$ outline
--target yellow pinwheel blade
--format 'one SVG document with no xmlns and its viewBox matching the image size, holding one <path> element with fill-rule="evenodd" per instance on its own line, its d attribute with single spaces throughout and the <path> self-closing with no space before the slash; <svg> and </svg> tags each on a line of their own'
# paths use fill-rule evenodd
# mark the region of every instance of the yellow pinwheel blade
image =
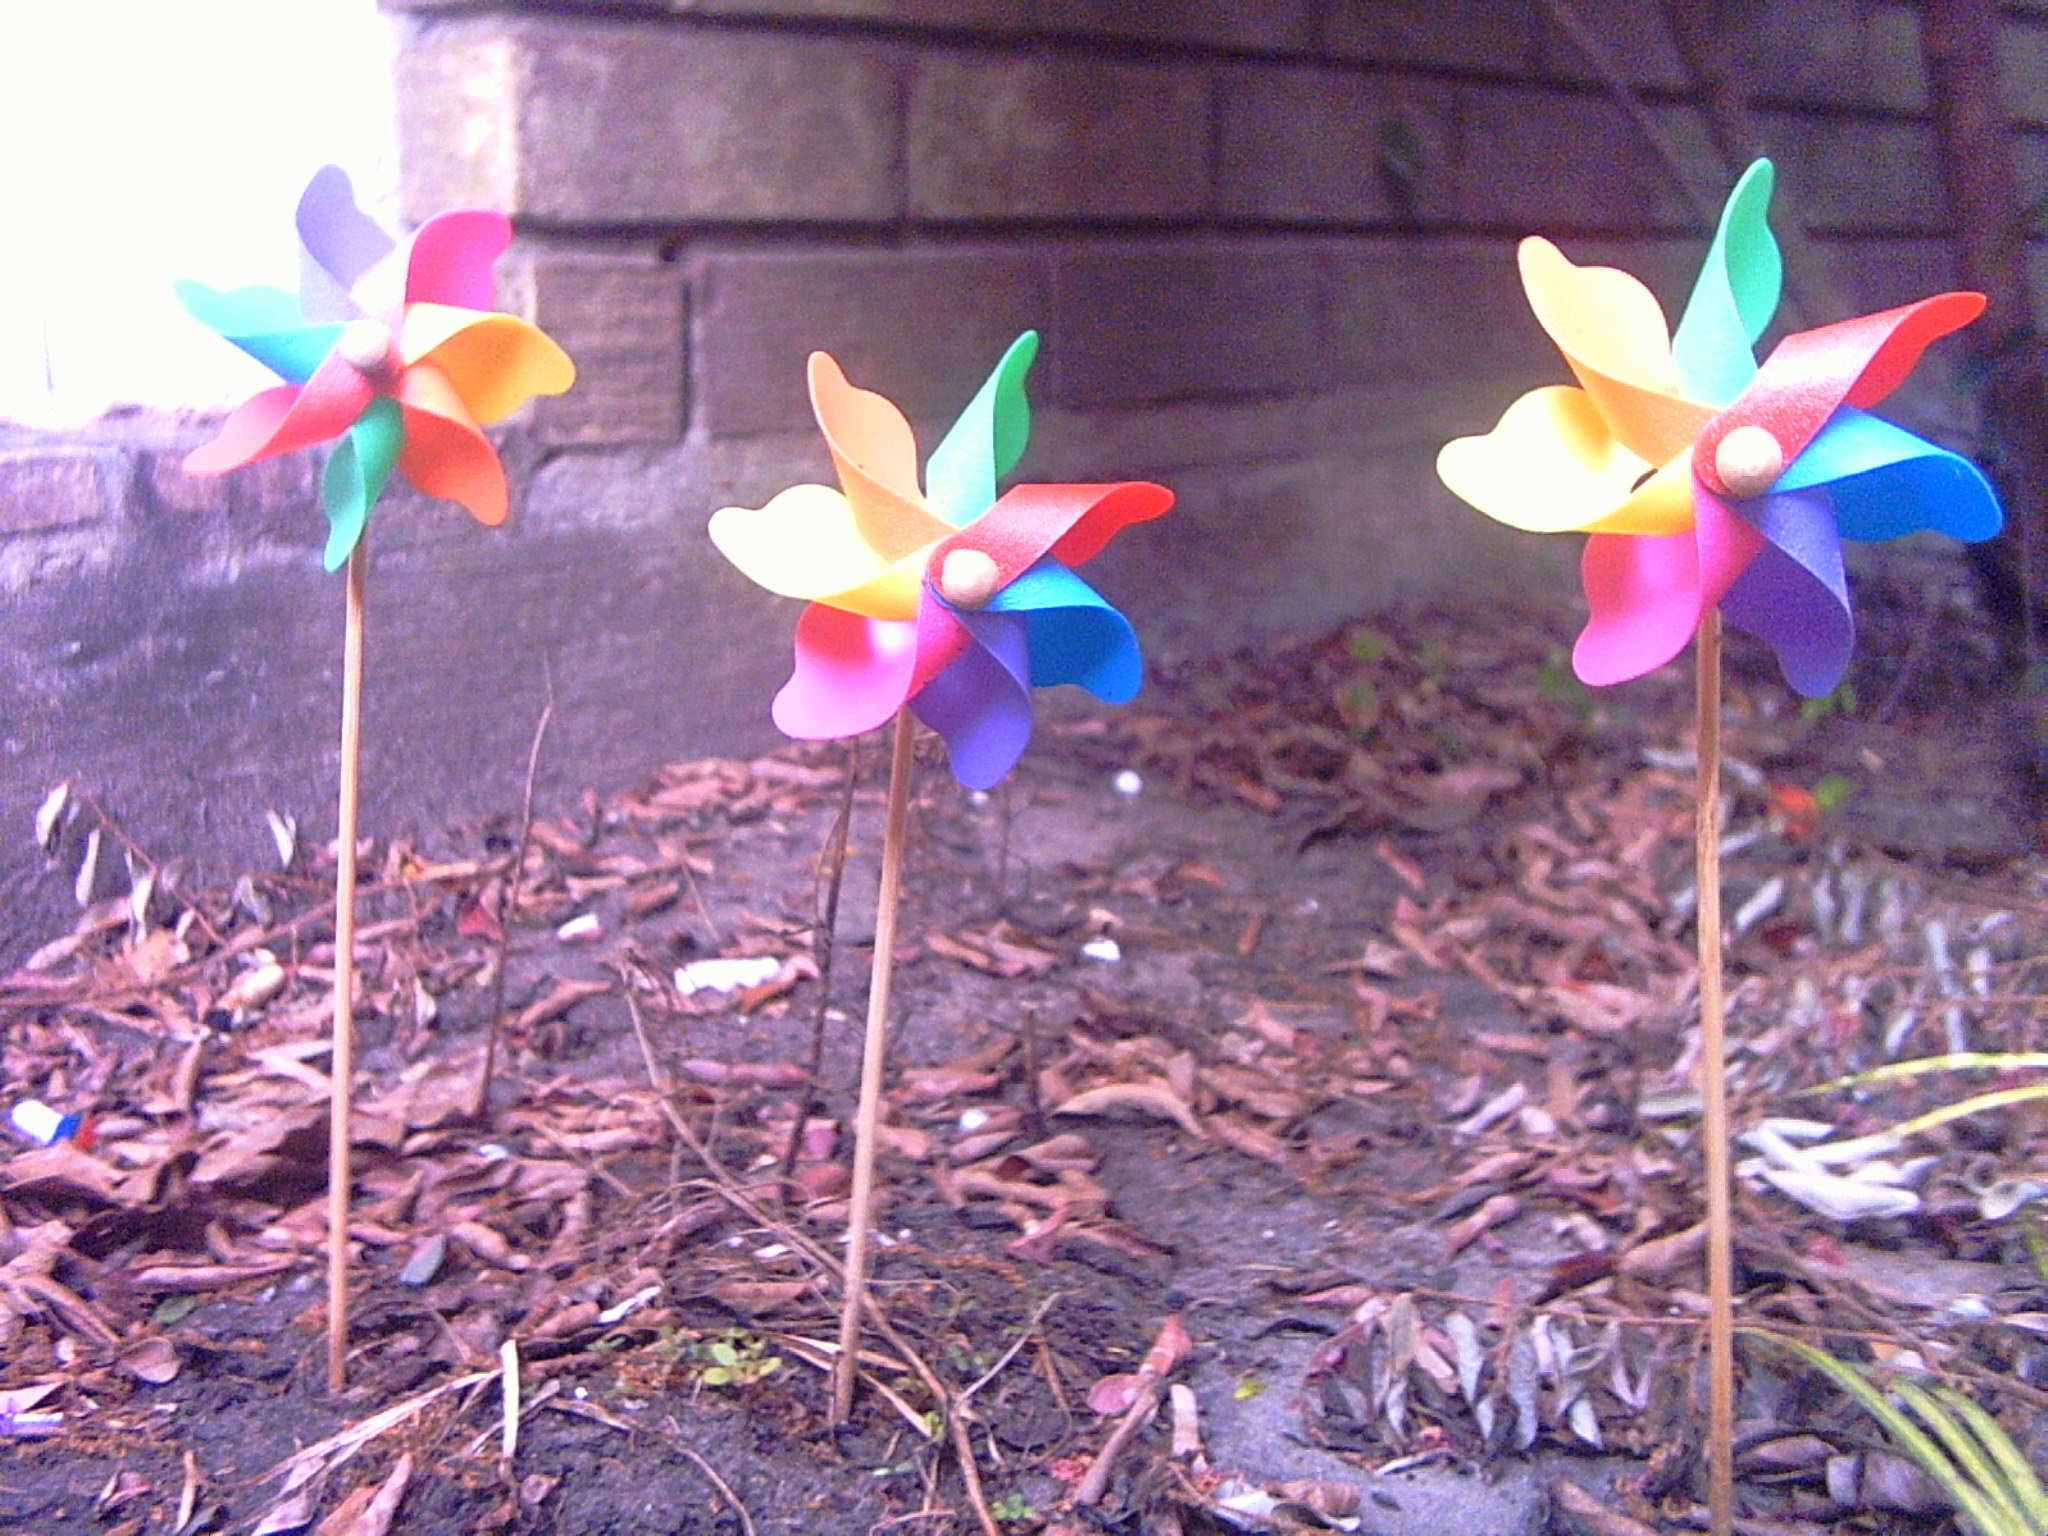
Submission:
<svg viewBox="0 0 2048 1536">
<path fill-rule="evenodd" d="M 847 497 L 830 487 L 803 483 L 781 492 L 760 510 L 729 506 L 714 513 L 708 529 L 715 546 L 748 577 L 778 595 L 825 603 L 876 619 L 907 620 L 916 616 L 928 545 L 892 561 L 881 558 L 860 532 Z"/>
<path fill-rule="evenodd" d="M 1594 400 L 1586 392 L 1566 386 L 1548 386 L 1525 394 L 1510 406 L 1491 433 L 1453 440 L 1439 452 L 1438 473 L 1448 488 L 1479 510 L 1508 525 L 1533 532 L 1581 531 L 1601 527 L 1630 503 L 1638 483 L 1652 467 L 1613 436 Z M 1691 518 L 1689 496 L 1686 502 L 1687 527 Z"/>
</svg>

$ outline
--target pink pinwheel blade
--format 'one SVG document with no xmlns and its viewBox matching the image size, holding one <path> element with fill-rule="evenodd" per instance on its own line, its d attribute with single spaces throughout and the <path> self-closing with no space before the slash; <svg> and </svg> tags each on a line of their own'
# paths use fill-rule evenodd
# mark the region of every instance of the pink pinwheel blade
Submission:
<svg viewBox="0 0 2048 1536">
<path fill-rule="evenodd" d="M 511 242 L 511 224 L 503 214 L 487 210 L 465 209 L 440 214 L 421 226 L 412 237 L 408 256 L 404 297 L 407 303 L 427 302 L 480 311 L 492 310 L 495 302 L 494 264 Z"/>
<path fill-rule="evenodd" d="M 182 465 L 188 473 L 219 473 L 337 438 L 353 424 L 374 396 L 374 389 L 364 377 L 338 358 L 328 358 L 303 386 L 286 386 L 261 392 L 231 411 L 216 439 L 189 454 Z"/>
<path fill-rule="evenodd" d="M 772 717 L 779 730 L 796 739 L 838 739 L 863 733 L 889 721 L 910 695 L 918 651 L 916 622 L 874 620 L 819 604 L 811 604 L 799 619 L 795 639 L 795 669 L 773 702 Z"/>
<path fill-rule="evenodd" d="M 1763 536 L 1703 488 L 1696 488 L 1696 528 L 1692 533 L 1663 536 L 1590 535 L 1582 559 L 1582 580 L 1591 613 L 1574 650 L 1574 670 L 1582 681 L 1597 687 L 1640 677 L 1675 658 L 1688 644 L 1704 614 L 1723 596 L 1765 543 Z"/>
</svg>

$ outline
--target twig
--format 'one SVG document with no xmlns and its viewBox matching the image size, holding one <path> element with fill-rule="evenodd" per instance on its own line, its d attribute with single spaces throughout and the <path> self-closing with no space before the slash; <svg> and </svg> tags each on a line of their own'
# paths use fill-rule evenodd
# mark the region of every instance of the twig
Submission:
<svg viewBox="0 0 2048 1536">
<path fill-rule="evenodd" d="M 954 1405 L 962 1409 L 985 1386 L 1001 1373 L 1035 1334 L 1052 1306 L 1060 1299 L 1061 1293 L 1053 1292 L 1044 1299 L 1015 1340 L 978 1380 L 958 1394 Z"/>
<path fill-rule="evenodd" d="M 1709 1384 L 1709 1522 L 1713 1536 L 1730 1536 L 1733 1516 L 1733 1407 L 1734 1387 L 1731 1182 L 1727 1096 L 1719 822 L 1721 754 L 1721 616 L 1716 608 L 1705 615 L 1696 640 L 1697 733 L 1696 876 L 1698 895 L 1697 923 L 1707 1229 Z"/>
<path fill-rule="evenodd" d="M 793 1178 L 806 1126 L 817 1099 L 817 1086 L 821 1077 L 833 965 L 836 952 L 836 931 L 854 797 L 860 769 L 860 738 L 854 737 L 847 744 L 844 785 L 838 812 L 823 858 L 825 874 L 822 898 L 817 901 L 817 916 L 813 937 L 813 955 L 818 975 L 818 1000 L 814 1017 L 807 1080 L 801 1094 L 779 1177 L 785 1184 Z"/>
<path fill-rule="evenodd" d="M 1083 1508 L 1100 1501 L 1120 1453 L 1143 1425 L 1156 1413 L 1166 1380 L 1187 1353 L 1192 1344 L 1177 1314 L 1168 1318 L 1139 1367 L 1137 1397 L 1127 1409 L 1073 1493 L 1073 1503 Z"/>
<path fill-rule="evenodd" d="M 906 706 L 897 713 L 891 764 L 869 999 L 864 1038 L 849 1216 L 849 1239 L 838 1365 L 833 1384 L 832 1424 L 845 1424 L 851 1413 L 861 1315 L 865 1306 L 881 1092 L 886 1063 L 888 1009 L 899 902 L 904 832 L 914 767 L 914 719 Z"/>
<path fill-rule="evenodd" d="M 341 718 L 341 738 L 332 1056 L 329 1141 L 327 1379 L 329 1391 L 338 1394 L 345 1388 L 349 1289 L 350 1164 L 352 1137 L 353 1008 L 357 823 L 360 753 L 362 667 L 366 574 L 365 544 L 359 542 L 349 556 L 346 573 Z"/>
<path fill-rule="evenodd" d="M 518 890 L 531 837 L 537 764 L 555 707 L 551 667 L 544 669 L 546 696 L 530 746 L 523 786 L 520 827 L 498 906 L 497 946 L 482 1068 L 470 1110 L 470 1119 L 480 1121 L 487 1118 L 489 1094 L 495 1071 L 495 1061 L 502 1032 L 510 927 L 516 911 Z"/>
</svg>

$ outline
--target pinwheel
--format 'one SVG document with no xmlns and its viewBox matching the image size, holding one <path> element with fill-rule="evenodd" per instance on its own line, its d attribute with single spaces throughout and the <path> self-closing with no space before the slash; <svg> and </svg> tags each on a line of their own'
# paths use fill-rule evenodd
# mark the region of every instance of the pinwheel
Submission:
<svg viewBox="0 0 2048 1536">
<path fill-rule="evenodd" d="M 1766 220 L 1773 170 L 1758 160 L 1732 192 L 1675 338 L 1650 292 L 1625 272 L 1575 266 L 1543 239 L 1520 246 L 1521 277 L 1538 321 L 1563 353 L 1581 387 L 1542 387 L 1515 400 L 1491 433 L 1446 444 L 1437 463 L 1444 483 L 1480 510 L 1519 529 L 1587 532 L 1581 574 L 1591 616 L 1573 651 L 1579 678 L 1597 686 L 1636 678 L 1672 660 L 1697 634 L 1698 744 L 1696 852 L 1709 1303 L 1709 1517 L 1715 1536 L 1733 1529 L 1733 1292 L 1719 851 L 1721 619 L 1764 640 L 1793 689 L 1812 697 L 1832 692 L 1848 667 L 1854 636 L 1842 540 L 1878 541 L 1925 529 L 1977 541 L 1997 532 L 2002 516 L 1984 477 L 1963 459 L 1867 413 L 1901 384 L 1930 343 L 1972 321 L 1985 307 L 1981 295 L 1953 293 L 1784 337 L 1759 367 L 1752 351 L 1777 309 L 1782 265 Z"/>
<path fill-rule="evenodd" d="M 1532 237 L 1520 247 L 1521 275 L 1533 309 L 1583 387 L 1542 387 L 1516 400 L 1490 435 L 1452 441 L 1439 455 L 1440 476 L 1455 493 L 1498 520 L 1529 531 L 1588 531 L 1581 571 L 1591 617 L 1574 650 L 1575 671 L 1595 686 L 1633 679 L 1674 659 L 1712 609 L 1771 646 L 1790 685 L 1809 697 L 1833 691 L 1847 668 L 1854 636 L 1841 542 L 1884 540 L 1926 528 L 1975 542 L 1999 530 L 1999 506 L 1981 474 L 1964 459 L 1866 413 L 1902 383 L 1928 344 L 1977 317 L 1982 296 L 1957 292 L 1786 337 L 1759 368 L 1750 350 L 1776 311 L 1780 260 L 1765 218 L 1773 180 L 1769 161 L 1756 162 L 1732 194 L 1674 341 L 1652 294 L 1626 272 L 1574 266 L 1548 242 Z"/>
<path fill-rule="evenodd" d="M 709 523 L 714 544 L 746 575 L 778 594 L 809 601 L 796 628 L 794 672 L 774 701 L 772 716 L 783 732 L 800 739 L 845 739 L 896 720 L 855 1141 L 844 1302 L 834 1377 L 834 1421 L 850 1414 L 867 1273 L 875 1160 L 904 831 L 913 764 L 913 715 L 941 734 L 956 778 L 971 789 L 991 788 L 1013 767 L 1031 735 L 1033 688 L 1076 683 L 1110 703 L 1133 697 L 1142 681 L 1142 661 L 1130 623 L 1071 569 L 1098 554 L 1123 527 L 1164 514 L 1172 493 L 1147 483 L 1013 486 L 998 497 L 997 484 L 1020 461 L 1030 432 L 1024 381 L 1038 348 L 1035 332 L 1017 339 L 929 458 L 920 488 L 914 438 L 901 413 L 883 396 L 851 386 L 832 357 L 814 352 L 808 366 L 811 399 L 841 485 L 791 487 L 759 509 L 722 508 Z"/>
<path fill-rule="evenodd" d="M 401 245 L 357 208 L 347 174 L 332 165 L 316 172 L 300 199 L 295 220 L 301 248 L 300 293 L 259 286 L 223 292 L 189 280 L 176 286 L 187 311 L 288 382 L 251 397 L 230 414 L 217 438 L 186 456 L 187 473 L 216 474 L 326 441 L 339 441 L 323 476 L 323 499 L 330 524 L 325 567 L 337 571 L 351 554 L 394 467 L 425 494 L 457 501 L 488 527 L 505 521 L 507 486 L 498 456 L 479 426 L 503 420 L 536 395 L 561 393 L 575 380 L 572 362 L 548 336 L 515 315 L 491 312 L 494 262 L 510 243 L 510 223 L 496 211 L 456 210 L 430 219 Z"/>
<path fill-rule="evenodd" d="M 329 165 L 314 174 L 296 208 L 301 261 L 299 295 L 264 286 L 223 292 L 187 281 L 177 291 L 188 311 L 287 382 L 252 396 L 230 413 L 217 437 L 185 457 L 187 473 L 217 474 L 324 442 L 335 441 L 321 483 L 329 527 L 324 563 L 331 572 L 346 564 L 329 1158 L 328 1381 L 339 1392 L 345 1380 L 357 816 L 365 580 L 363 540 L 368 518 L 395 468 L 421 492 L 459 502 L 486 526 L 503 522 L 508 512 L 503 466 L 479 426 L 504 419 L 536 395 L 561 393 L 575 380 L 572 362 L 552 340 L 522 319 L 492 311 L 494 262 L 510 243 L 510 223 L 496 211 L 458 210 L 431 219 L 400 244 L 357 207 L 347 174 Z"/>
<path fill-rule="evenodd" d="M 1138 644 L 1128 621 L 1070 569 L 1095 556 L 1124 526 L 1163 514 L 1172 495 L 1152 484 L 1015 486 L 998 498 L 996 484 L 1021 458 L 1030 429 L 1023 380 L 1038 350 L 1036 334 L 1020 335 L 932 456 L 927 469 L 928 493 L 919 489 L 913 435 L 898 410 L 882 396 L 851 386 L 831 356 L 815 352 L 809 363 L 810 396 L 842 486 L 798 485 L 758 509 L 724 508 L 710 522 L 711 539 L 736 566 L 770 591 L 811 601 L 796 627 L 794 672 L 772 706 L 778 728 L 798 739 L 835 739 L 866 733 L 908 707 L 945 740 L 955 776 L 969 788 L 987 789 L 1006 776 L 1029 740 L 1032 688 L 1073 682 L 1111 703 L 1134 697 L 1143 676 Z"/>
</svg>

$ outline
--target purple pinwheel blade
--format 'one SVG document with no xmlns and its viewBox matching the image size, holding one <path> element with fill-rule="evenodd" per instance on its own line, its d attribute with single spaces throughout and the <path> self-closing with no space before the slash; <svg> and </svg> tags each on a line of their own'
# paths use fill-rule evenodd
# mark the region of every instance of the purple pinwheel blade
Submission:
<svg viewBox="0 0 2048 1536">
<path fill-rule="evenodd" d="M 1763 640 L 1772 649 L 1789 684 L 1804 697 L 1821 697 L 1832 691 L 1844 676 L 1853 645 L 1854 625 L 1833 511 L 1822 491 L 1772 493 L 1748 505 L 1749 520 L 1766 539 L 1763 547 L 1726 593 L 1719 607 L 1729 623 Z"/>
<path fill-rule="evenodd" d="M 1029 649 L 1026 621 L 1020 615 L 983 612 L 960 615 L 973 641 L 964 652 L 915 695 L 911 707 L 918 718 L 938 732 L 946 742 L 952 772 L 969 789 L 991 789 L 1012 769 L 1028 742 L 1032 727 Z"/>
<path fill-rule="evenodd" d="M 396 246 L 392 237 L 357 207 L 350 178 L 339 168 L 329 164 L 315 173 L 301 197 L 295 217 L 302 257 L 300 267 L 301 304 L 308 320 L 353 319 L 359 311 L 347 295 L 356 282 Z"/>
</svg>

